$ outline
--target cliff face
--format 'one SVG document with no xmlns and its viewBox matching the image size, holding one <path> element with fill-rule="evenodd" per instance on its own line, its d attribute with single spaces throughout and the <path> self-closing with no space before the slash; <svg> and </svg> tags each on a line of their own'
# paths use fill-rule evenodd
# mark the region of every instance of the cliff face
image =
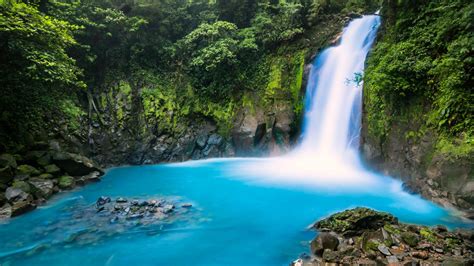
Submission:
<svg viewBox="0 0 474 266">
<path fill-rule="evenodd" d="M 472 13 L 473 4 L 466 1 L 428 1 L 426 5 L 419 5 L 405 1 L 385 1 L 382 11 L 383 27 L 379 35 L 378 41 L 368 59 L 364 82 L 364 111 L 362 135 L 364 157 L 371 166 L 404 181 L 408 189 L 447 207 L 453 206 L 467 211 L 473 217 L 474 199 L 474 187 L 473 160 L 474 156 L 472 114 L 472 80 L 470 70 L 472 66 L 472 54 L 466 53 L 473 46 L 462 41 L 473 37 L 472 24 L 466 14 Z"/>
<path fill-rule="evenodd" d="M 296 41 L 287 44 L 269 54 L 265 55 L 259 63 L 258 69 L 262 80 L 254 90 L 235 95 L 225 101 L 215 102 L 210 99 L 202 99 L 193 93 L 185 73 L 175 73 L 173 77 L 156 77 L 139 84 L 123 80 L 117 82 L 101 93 L 85 93 L 79 97 L 81 103 L 74 119 L 78 122 L 72 127 L 70 122 L 65 119 L 52 119 L 51 132 L 42 134 L 47 139 L 53 138 L 59 140 L 63 146 L 74 152 L 87 155 L 102 165 L 145 164 L 218 157 L 247 156 L 272 156 L 282 154 L 289 150 L 300 127 L 299 122 L 302 112 L 306 73 L 314 55 L 333 41 L 350 16 L 333 15 L 322 18 L 319 22 L 308 34 Z"/>
</svg>

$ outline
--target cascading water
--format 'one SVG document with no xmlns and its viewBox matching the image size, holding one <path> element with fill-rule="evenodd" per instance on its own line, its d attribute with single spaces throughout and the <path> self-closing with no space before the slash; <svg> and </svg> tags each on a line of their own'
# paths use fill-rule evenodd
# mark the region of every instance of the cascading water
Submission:
<svg viewBox="0 0 474 266">
<path fill-rule="evenodd" d="M 303 140 L 297 152 L 302 153 L 306 156 L 316 156 L 321 155 L 339 158 L 349 151 L 358 147 L 360 126 L 361 101 L 362 87 L 359 79 L 364 69 L 365 58 L 373 42 L 381 19 L 376 15 L 371 15 L 352 21 L 344 31 L 339 45 L 326 50 L 313 62 L 307 87 L 305 118 L 303 132 Z"/>
<path fill-rule="evenodd" d="M 380 24 L 380 17 L 376 15 L 368 15 L 352 21 L 344 30 L 339 45 L 326 49 L 312 63 L 306 91 L 305 114 L 301 142 L 295 150 L 283 157 L 261 160 L 243 167 L 250 174 L 261 176 L 270 175 L 272 180 L 294 183 L 300 181 L 318 186 L 334 187 L 335 183 L 341 186 L 348 185 L 352 188 L 356 185 L 365 186 L 380 182 L 374 175 L 364 169 L 360 163 L 358 152 L 361 118 L 362 83 L 361 78 L 364 68 L 365 59 L 376 36 L 377 30 Z"/>
</svg>

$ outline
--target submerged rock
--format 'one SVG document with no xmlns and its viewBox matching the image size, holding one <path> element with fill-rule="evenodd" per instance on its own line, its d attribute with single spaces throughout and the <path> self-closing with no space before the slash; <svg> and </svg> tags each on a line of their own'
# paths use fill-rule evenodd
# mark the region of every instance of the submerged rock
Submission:
<svg viewBox="0 0 474 266">
<path fill-rule="evenodd" d="M 387 213 L 380 212 L 365 208 L 356 208 L 335 214 L 316 223 L 313 228 L 323 231 L 311 242 L 311 256 L 302 257 L 298 260 L 294 261 L 292 265 L 323 265 L 327 263 L 332 263 L 348 265 L 371 265 L 380 264 L 403 265 L 474 265 L 474 230 L 457 230 L 453 232 L 449 232 L 446 227 L 442 226 L 429 227 L 399 223 L 397 218 Z"/>
</svg>

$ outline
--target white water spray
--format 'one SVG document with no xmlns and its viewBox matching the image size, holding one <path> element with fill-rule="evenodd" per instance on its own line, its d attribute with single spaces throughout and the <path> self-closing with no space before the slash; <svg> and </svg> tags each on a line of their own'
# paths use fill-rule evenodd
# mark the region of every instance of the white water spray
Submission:
<svg viewBox="0 0 474 266">
<path fill-rule="evenodd" d="M 361 120 L 362 83 L 360 79 L 364 69 L 365 59 L 376 36 L 377 30 L 380 24 L 380 17 L 376 15 L 369 15 L 352 21 L 344 30 L 339 45 L 327 49 L 313 61 L 306 90 L 305 115 L 301 142 L 295 150 L 286 156 L 268 159 L 258 159 L 244 165 L 238 170 L 252 176 L 258 176 L 287 183 L 295 182 L 332 188 L 336 185 L 346 187 L 366 187 L 378 182 L 374 176 L 360 165 L 358 152 Z"/>
</svg>

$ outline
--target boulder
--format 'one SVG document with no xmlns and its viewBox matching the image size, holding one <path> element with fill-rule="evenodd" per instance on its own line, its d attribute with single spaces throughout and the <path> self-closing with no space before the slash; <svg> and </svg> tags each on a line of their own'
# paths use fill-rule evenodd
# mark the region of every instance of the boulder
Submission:
<svg viewBox="0 0 474 266">
<path fill-rule="evenodd" d="M 20 215 L 28 211 L 32 210 L 36 207 L 33 203 L 33 198 L 30 194 L 26 193 L 20 189 L 11 187 L 9 187 L 6 191 L 5 195 L 8 201 L 10 202 L 11 206 L 11 210 L 12 216 L 15 216 Z"/>
<path fill-rule="evenodd" d="M 73 177 L 69 176 L 61 176 L 58 181 L 58 186 L 62 189 L 71 189 L 75 187 L 75 181 Z"/>
<path fill-rule="evenodd" d="M 328 229 L 344 236 L 354 236 L 361 235 L 364 231 L 371 230 L 376 230 L 382 227 L 386 224 L 397 224 L 399 220 L 388 213 L 379 212 L 366 208 L 359 207 L 354 209 L 348 210 L 338 213 L 318 222 L 313 226 L 317 229 Z"/>
<path fill-rule="evenodd" d="M 209 136 L 208 141 L 207 140 L 208 145 L 215 145 L 220 146 L 223 142 L 223 138 L 219 135 L 214 133 Z"/>
<path fill-rule="evenodd" d="M 201 135 L 199 135 L 196 139 L 196 146 L 201 149 L 202 149 L 206 146 L 208 138 L 207 135 L 203 134 Z"/>
<path fill-rule="evenodd" d="M 86 175 L 92 172 L 97 171 L 103 174 L 103 171 L 91 160 L 84 156 L 76 154 L 70 153 L 56 153 L 53 157 L 53 161 L 58 167 L 66 172 L 70 175 L 75 176 L 81 176 Z"/>
<path fill-rule="evenodd" d="M 54 177 L 52 174 L 48 173 L 44 173 L 40 175 L 37 177 L 40 179 L 53 179 Z"/>
<path fill-rule="evenodd" d="M 39 170 L 34 167 L 30 165 L 22 164 L 24 165 L 19 165 L 17 168 L 17 174 L 20 175 L 28 175 L 33 176 L 40 175 L 41 173 Z"/>
<path fill-rule="evenodd" d="M 318 256 L 322 256 L 325 249 L 333 250 L 336 250 L 339 244 L 339 242 L 338 238 L 334 235 L 329 233 L 323 232 L 318 235 L 311 243 L 311 249 L 312 253 Z"/>
<path fill-rule="evenodd" d="M 54 185 L 52 180 L 36 178 L 33 178 L 28 181 L 32 185 L 34 193 L 37 198 L 44 198 L 46 199 L 50 197 L 53 193 L 53 189 Z"/>
<path fill-rule="evenodd" d="M 37 159 L 36 162 L 39 165 L 44 167 L 45 166 L 51 164 L 51 155 L 47 153 L 43 156 Z"/>
<path fill-rule="evenodd" d="M 31 192 L 31 188 L 29 184 L 25 181 L 17 180 L 15 180 L 12 185 L 13 188 L 17 188 L 22 190 L 24 192 L 29 193 Z"/>
<path fill-rule="evenodd" d="M 0 220 L 2 220 L 10 218 L 12 215 L 12 209 L 11 205 L 7 203 L 0 207 Z"/>
<path fill-rule="evenodd" d="M 14 175 L 13 172 L 12 168 L 10 166 L 6 166 L 2 168 L 0 168 L 0 184 L 7 184 L 12 180 Z"/>
<path fill-rule="evenodd" d="M 54 164 L 52 164 L 44 166 L 44 170 L 45 168 L 46 173 L 51 174 L 56 174 L 60 172 L 60 168 L 58 167 Z"/>
<path fill-rule="evenodd" d="M 15 168 L 17 167 L 17 163 L 15 158 L 13 155 L 9 154 L 1 154 L 0 157 L 0 168 L 2 168 L 6 166 L 8 166 L 14 169 Z"/>
</svg>

